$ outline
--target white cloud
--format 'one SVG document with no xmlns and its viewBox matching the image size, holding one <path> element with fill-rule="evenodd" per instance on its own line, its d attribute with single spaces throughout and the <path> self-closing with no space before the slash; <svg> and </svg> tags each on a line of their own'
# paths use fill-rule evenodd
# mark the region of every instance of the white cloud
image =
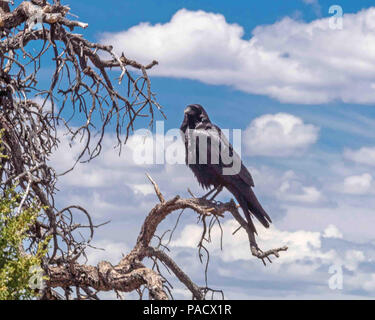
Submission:
<svg viewBox="0 0 375 320">
<path fill-rule="evenodd" d="M 312 232 L 301 230 L 293 232 L 281 231 L 272 225 L 269 229 L 262 228 L 260 224 L 255 221 L 256 226 L 260 229 L 258 243 L 263 249 L 279 247 L 285 245 L 289 246 L 288 252 L 280 254 L 280 258 L 277 263 L 290 263 L 307 258 L 313 259 L 317 258 L 322 259 L 327 259 L 332 257 L 330 252 L 321 252 L 321 234 L 318 232 Z M 218 228 L 214 228 L 211 233 L 211 237 L 212 247 L 215 247 L 214 253 L 220 256 L 224 261 L 249 260 L 253 259 L 249 249 L 248 235 L 242 229 L 232 236 L 233 231 L 238 228 L 238 223 L 232 219 L 222 223 L 223 237 L 223 251 L 221 252 L 217 245 L 220 243 L 221 230 Z M 181 246 L 185 247 L 196 248 L 202 233 L 202 227 L 198 225 L 187 225 L 176 240 L 172 242 L 172 246 Z"/>
<path fill-rule="evenodd" d="M 323 235 L 324 238 L 336 238 L 340 239 L 343 238 L 343 235 L 336 226 L 331 224 L 324 230 Z"/>
<path fill-rule="evenodd" d="M 302 187 L 301 193 L 297 194 L 295 194 L 288 192 L 290 186 L 288 182 L 286 182 L 286 183 L 282 185 L 282 195 L 279 197 L 284 199 L 284 200 L 296 202 L 312 203 L 316 203 L 323 199 L 321 192 L 314 187 L 306 187 L 302 186 L 301 189 Z"/>
<path fill-rule="evenodd" d="M 354 250 L 347 250 L 345 254 L 345 266 L 348 270 L 353 271 L 355 271 L 357 268 L 359 263 L 360 263 L 366 260 L 364 253 L 362 251 Z"/>
<path fill-rule="evenodd" d="M 365 280 L 364 278 L 363 288 L 368 291 L 371 292 L 375 292 L 375 272 L 368 277 L 367 276 Z"/>
<path fill-rule="evenodd" d="M 309 146 L 317 141 L 319 129 L 313 125 L 304 123 L 303 120 L 290 114 L 282 113 L 278 113 L 276 114 L 267 114 L 259 117 L 253 120 L 245 131 L 244 134 L 244 143 L 247 154 L 252 155 L 261 155 L 279 157 L 291 156 L 304 150 Z"/>
<path fill-rule="evenodd" d="M 158 24 L 142 23 L 127 30 L 116 33 L 107 33 L 102 35 L 102 42 L 112 44 L 118 53 L 124 51 L 130 57 L 134 57 L 146 63 L 156 59 L 161 64 L 151 72 L 155 75 L 199 80 L 207 84 L 228 85 L 246 92 L 271 96 L 283 102 L 314 104 L 340 100 L 350 103 L 375 103 L 375 62 L 373 58 L 375 53 L 375 8 L 370 8 L 354 14 L 344 14 L 344 29 L 338 30 L 330 29 L 329 17 L 307 22 L 297 21 L 287 17 L 273 24 L 258 26 L 252 32 L 252 36 L 249 40 L 243 39 L 244 31 L 240 25 L 228 23 L 223 15 L 200 11 L 178 10 L 168 23 Z"/>
<path fill-rule="evenodd" d="M 255 221 L 259 231 L 258 244 L 262 249 L 266 250 L 270 248 L 275 248 L 286 245 L 288 246 L 288 251 L 280 253 L 280 257 L 277 261 L 277 266 L 273 265 L 273 269 L 270 273 L 279 273 L 281 268 L 291 275 L 301 275 L 314 274 L 317 270 L 323 266 L 327 267 L 333 264 L 341 265 L 351 271 L 355 271 L 360 263 L 367 260 L 363 252 L 358 250 L 349 249 L 342 252 L 338 250 L 330 248 L 324 248 L 322 244 L 322 238 L 342 238 L 340 231 L 333 225 L 328 226 L 323 232 L 315 232 L 303 230 L 290 231 L 280 230 L 273 225 L 268 229 L 261 228 L 260 224 Z M 221 232 L 220 228 L 214 228 L 211 232 L 211 243 L 207 246 L 212 254 L 227 263 L 240 260 L 249 260 L 253 262 L 254 258 L 251 254 L 249 249 L 248 236 L 242 229 L 234 235 L 231 233 L 238 228 L 238 223 L 233 219 L 222 223 L 223 237 L 223 252 L 219 247 Z M 172 242 L 172 247 L 183 247 L 196 248 L 202 233 L 202 227 L 197 225 L 186 225 L 176 240 Z"/>
<path fill-rule="evenodd" d="M 346 196 L 344 199 L 340 199 L 337 206 L 333 207 L 309 207 L 305 205 L 286 205 L 286 214 L 277 223 L 278 228 L 289 230 L 296 230 L 308 228 L 308 230 L 317 231 L 325 230 L 328 225 L 333 224 L 342 232 L 346 240 L 362 242 L 363 243 L 372 241 L 374 237 L 373 227 L 375 224 L 374 205 L 374 201 L 368 198 L 365 203 L 363 200 L 356 202 L 351 202 L 352 199 Z"/>
<path fill-rule="evenodd" d="M 346 177 L 343 184 L 341 192 L 351 194 L 365 194 L 370 192 L 373 191 L 373 176 L 368 173 L 363 173 L 365 174 Z"/>
<path fill-rule="evenodd" d="M 138 192 L 142 193 L 144 195 L 153 194 L 155 192 L 153 186 L 149 184 L 135 184 L 134 187 L 134 189 Z"/>
<path fill-rule="evenodd" d="M 296 174 L 293 170 L 282 171 L 273 169 L 269 167 L 262 167 L 260 168 L 249 168 L 254 178 L 256 191 L 263 195 L 271 196 L 273 198 L 277 199 L 279 204 L 292 203 L 302 203 L 307 206 L 312 205 L 327 205 L 328 200 L 317 187 L 312 184 L 305 176 Z"/>
<path fill-rule="evenodd" d="M 139 134 L 130 135 L 126 145 L 122 146 L 121 154 L 118 153 L 119 149 L 113 148 L 118 144 L 115 135 L 107 134 L 102 141 L 102 151 L 100 157 L 96 158 L 86 165 L 78 164 L 76 169 L 71 173 L 67 174 L 60 179 L 66 185 L 92 188 L 97 187 L 103 187 L 116 184 L 123 185 L 130 185 L 138 191 L 144 194 L 149 194 L 151 189 L 142 182 L 148 182 L 145 175 L 147 171 L 173 170 L 174 165 L 159 165 L 156 163 L 156 154 L 164 151 L 156 145 L 159 143 L 155 135 L 150 134 L 150 136 L 146 136 Z M 81 151 L 85 142 L 76 139 L 72 142 L 69 137 L 59 130 L 58 134 L 60 142 L 59 146 L 50 158 L 51 163 L 57 172 L 61 173 L 72 167 Z M 184 163 L 184 145 L 179 138 L 178 143 L 174 142 L 180 150 L 177 152 L 178 158 L 177 163 Z M 171 136 L 165 135 L 165 149 L 168 150 L 168 146 L 173 142 Z M 140 176 L 142 173 L 142 180 L 136 180 L 135 176 Z M 185 165 L 176 165 L 179 169 L 184 168 L 185 170 Z M 143 154 L 144 149 L 150 154 Z M 168 164 L 168 158 L 163 161 Z"/>
<path fill-rule="evenodd" d="M 287 244 L 289 248 L 287 252 L 281 252 L 280 257 L 271 264 L 264 268 L 260 262 L 252 256 L 249 250 L 248 238 L 244 231 L 240 230 L 235 235 L 231 234 L 238 226 L 235 220 L 231 219 L 222 224 L 223 236 L 223 251 L 220 250 L 220 232 L 219 227 L 211 231 L 211 243 L 207 244 L 211 259 L 209 270 L 217 270 L 219 276 L 230 280 L 230 284 L 241 283 L 248 290 L 240 290 L 234 294 L 235 298 L 251 294 L 258 298 L 284 297 L 282 299 L 307 299 L 319 296 L 323 299 L 344 299 L 357 298 L 362 296 L 351 295 L 354 290 L 365 290 L 370 293 L 375 291 L 375 275 L 372 270 L 364 271 L 358 267 L 363 263 L 369 263 L 371 259 L 367 252 L 371 252 L 368 247 L 361 246 L 366 252 L 353 248 L 357 245 L 341 240 L 342 234 L 334 225 L 327 226 L 323 232 L 316 232 L 304 230 L 287 231 L 279 229 L 272 225 L 269 229 L 259 229 L 258 245 L 265 250 Z M 195 225 L 187 225 L 172 244 L 172 251 L 181 250 L 187 253 L 186 247 L 195 250 L 201 235 L 202 227 Z M 332 275 L 328 271 L 332 265 L 343 267 L 344 290 L 329 290 L 328 281 Z M 235 288 L 234 285 L 224 290 L 226 294 Z M 337 238 L 330 246 L 327 238 Z M 275 294 L 276 287 L 279 293 Z"/>
<path fill-rule="evenodd" d="M 344 157 L 352 161 L 362 164 L 373 166 L 375 166 L 375 147 L 362 147 L 361 149 L 355 150 L 348 149 L 344 150 Z"/>
</svg>

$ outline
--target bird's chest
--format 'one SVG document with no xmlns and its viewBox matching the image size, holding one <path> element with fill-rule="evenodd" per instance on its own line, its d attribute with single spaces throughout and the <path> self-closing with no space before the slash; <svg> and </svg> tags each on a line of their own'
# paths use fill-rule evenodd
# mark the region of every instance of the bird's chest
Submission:
<svg viewBox="0 0 375 320">
<path fill-rule="evenodd" d="M 199 134 L 199 130 L 193 133 L 187 134 L 185 143 L 186 153 L 186 163 L 193 172 L 198 181 L 202 187 L 207 188 L 213 186 L 217 186 L 221 185 L 221 181 L 219 181 L 216 168 L 218 161 L 213 158 L 212 153 L 212 142 L 210 137 L 207 133 L 203 134 Z"/>
<path fill-rule="evenodd" d="M 199 164 L 203 165 L 210 164 L 218 164 L 220 161 L 220 152 L 221 148 L 220 144 L 214 143 L 209 135 L 205 134 L 201 134 L 197 130 L 196 133 L 189 133 L 186 137 L 185 145 L 186 151 L 186 165 L 195 164 Z"/>
<path fill-rule="evenodd" d="M 222 184 L 218 179 L 217 175 L 210 165 L 200 164 L 188 164 L 189 168 L 191 169 L 198 181 L 201 186 L 207 189 L 208 188 L 212 186 L 216 187 Z"/>
</svg>

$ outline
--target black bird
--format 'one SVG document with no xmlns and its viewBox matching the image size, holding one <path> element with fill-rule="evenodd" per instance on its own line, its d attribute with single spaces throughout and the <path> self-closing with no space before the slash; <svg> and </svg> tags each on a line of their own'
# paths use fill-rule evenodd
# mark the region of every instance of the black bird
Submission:
<svg viewBox="0 0 375 320">
<path fill-rule="evenodd" d="M 257 199 L 252 189 L 254 183 L 251 175 L 238 156 L 224 134 L 221 133 L 221 129 L 210 121 L 207 113 L 201 105 L 197 104 L 193 104 L 186 107 L 184 114 L 184 119 L 180 128 L 185 145 L 186 154 L 185 159 L 186 163 L 193 172 L 199 183 L 203 188 L 207 189 L 212 186 L 213 188 L 205 197 L 217 190 L 213 198 L 221 191 L 223 187 L 233 194 L 244 212 L 246 219 L 251 230 L 255 233 L 257 232 L 251 218 L 252 213 L 267 229 L 272 221 Z M 224 174 L 222 170 L 232 167 L 234 161 L 238 161 L 238 169 L 236 173 L 232 174 Z M 199 146 L 203 138 L 207 140 L 207 147 L 201 150 Z M 211 149 L 211 145 L 219 146 L 217 155 L 213 154 L 215 149 Z M 198 161 L 203 156 L 206 160 L 208 161 Z M 199 150 L 206 153 L 205 155 L 199 154 Z M 223 157 L 226 151 L 229 157 Z M 231 162 L 227 162 L 229 158 L 233 158 Z M 190 160 L 195 158 L 195 162 Z"/>
</svg>

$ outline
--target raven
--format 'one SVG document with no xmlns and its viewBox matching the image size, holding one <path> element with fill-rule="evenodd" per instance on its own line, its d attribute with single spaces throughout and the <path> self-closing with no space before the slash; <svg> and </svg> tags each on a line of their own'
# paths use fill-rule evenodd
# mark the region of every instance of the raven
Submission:
<svg viewBox="0 0 375 320">
<path fill-rule="evenodd" d="M 199 183 L 204 189 L 213 188 L 205 197 L 215 191 L 216 192 L 212 199 L 225 187 L 237 200 L 244 213 L 250 229 L 256 234 L 256 230 L 251 218 L 252 213 L 267 229 L 272 221 L 257 199 L 252 189 L 254 183 L 251 175 L 233 148 L 233 147 L 222 133 L 220 128 L 211 122 L 207 113 L 201 105 L 197 104 L 187 105 L 184 111 L 184 119 L 180 128 L 182 137 L 184 141 L 186 150 L 185 159 L 186 164 L 190 167 Z M 232 167 L 235 160 L 240 164 L 236 173 L 230 174 L 224 174 L 224 170 Z M 228 158 L 231 162 L 225 161 L 224 157 L 225 151 L 228 153 Z M 215 149 L 210 146 L 218 146 L 217 155 L 215 158 Z M 201 142 L 205 140 L 205 145 Z M 204 161 L 197 161 L 202 159 Z"/>
</svg>

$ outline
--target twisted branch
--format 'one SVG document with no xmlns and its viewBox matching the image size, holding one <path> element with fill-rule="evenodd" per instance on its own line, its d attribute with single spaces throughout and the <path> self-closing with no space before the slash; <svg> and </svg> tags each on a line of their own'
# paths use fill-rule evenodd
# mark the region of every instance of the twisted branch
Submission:
<svg viewBox="0 0 375 320">
<path fill-rule="evenodd" d="M 71 9 L 57 1 L 36 0 L 20 2 L 17 7 L 12 8 L 13 2 L 0 0 L 0 126 L 5 158 L 0 158 L 0 193 L 16 185 L 19 192 L 25 195 L 19 205 L 20 209 L 28 207 L 36 200 L 41 206 L 42 210 L 35 224 L 29 230 L 30 242 L 25 250 L 29 254 L 35 253 L 39 245 L 49 239 L 51 248 L 43 261 L 43 267 L 47 273 L 60 268 L 75 266 L 80 257 L 85 257 L 85 251 L 90 242 L 97 227 L 86 210 L 80 206 L 70 205 L 65 208 L 58 208 L 55 203 L 57 191 L 56 184 L 59 176 L 64 173 L 55 172 L 54 168 L 50 166 L 49 158 L 59 145 L 58 135 L 64 130 L 72 142 L 78 141 L 84 143 L 75 163 L 67 172 L 73 169 L 76 163 L 89 161 L 100 154 L 105 131 L 112 125 L 115 129 L 119 151 L 133 130 L 136 120 L 141 117 L 149 117 L 149 126 L 153 123 L 155 114 L 154 109 L 163 113 L 151 89 L 151 83 L 146 71 L 158 64 L 155 60 L 145 66 L 132 59 L 123 55 L 118 57 L 111 46 L 90 42 L 83 35 L 73 32 L 77 28 L 86 29 L 88 24 L 66 18 Z M 46 84 L 41 73 L 42 69 L 52 64 L 54 68 L 50 76 L 50 83 Z M 89 294 L 90 281 L 80 287 L 76 287 L 76 294 Z M 75 283 L 64 283 L 65 298 L 70 298 Z M 58 293 L 48 289 L 43 292 L 44 297 L 54 298 L 59 297 Z M 120 76 L 114 81 L 111 76 L 115 71 Z M 150 283 L 149 279 L 144 278 L 143 283 Z M 155 292 L 155 297 L 161 297 L 160 293 Z M 80 219 L 81 214 L 87 221 Z M 84 222 L 77 223 L 77 218 Z M 75 126 L 71 124 L 75 120 Z"/>
<path fill-rule="evenodd" d="M 245 229 L 249 236 L 252 254 L 263 261 L 271 255 L 279 256 L 278 252 L 287 250 L 287 247 L 272 249 L 262 253 L 254 240 L 254 235 L 238 212 L 237 206 L 232 199 L 228 204 L 200 198 L 190 198 L 186 199 L 176 196 L 170 200 L 166 201 L 155 181 L 147 175 L 154 187 L 155 192 L 160 202 L 149 213 L 145 219 L 135 245 L 131 252 L 127 255 L 114 267 L 107 262 L 100 262 L 97 267 L 77 265 L 60 267 L 49 269 L 49 286 L 68 286 L 73 284 L 79 287 L 89 286 L 97 290 L 105 291 L 112 290 L 123 292 L 138 290 L 144 285 L 155 299 L 164 299 L 168 298 L 165 278 L 158 272 L 144 267 L 142 261 L 147 257 L 160 262 L 178 278 L 192 294 L 194 299 L 201 300 L 205 298 L 208 291 L 216 291 L 207 287 L 202 288 L 196 285 L 190 278 L 173 260 L 166 252 L 152 247 L 150 244 L 160 223 L 170 214 L 178 210 L 191 209 L 200 216 L 209 217 L 223 218 L 225 213 L 229 212 Z"/>
</svg>

